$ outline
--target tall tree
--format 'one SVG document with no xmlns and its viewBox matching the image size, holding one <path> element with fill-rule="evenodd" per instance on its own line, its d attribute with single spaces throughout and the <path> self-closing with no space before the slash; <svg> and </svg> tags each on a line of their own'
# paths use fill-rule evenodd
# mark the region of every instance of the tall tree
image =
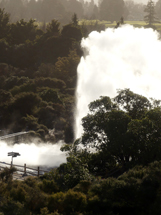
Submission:
<svg viewBox="0 0 161 215">
<path fill-rule="evenodd" d="M 7 36 L 9 29 L 9 14 L 4 11 L 5 10 L 0 8 L 0 33 L 1 31 L 0 35 L 0 39 L 5 38 Z"/>
<path fill-rule="evenodd" d="M 76 13 L 74 13 L 72 17 L 72 23 L 74 26 L 78 26 L 78 18 Z"/>
<path fill-rule="evenodd" d="M 144 16 L 145 23 L 146 21 L 150 27 L 154 22 L 155 24 L 155 22 L 157 19 L 155 15 L 155 6 L 153 1 L 152 0 L 148 0 L 150 1 L 148 2 L 146 7 L 145 8 L 144 12 L 148 14 Z"/>
</svg>

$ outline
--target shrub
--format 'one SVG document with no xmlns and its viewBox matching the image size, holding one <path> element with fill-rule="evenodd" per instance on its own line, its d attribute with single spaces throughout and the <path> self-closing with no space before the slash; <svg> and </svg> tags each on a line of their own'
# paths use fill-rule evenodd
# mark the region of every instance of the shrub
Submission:
<svg viewBox="0 0 161 215">
<path fill-rule="evenodd" d="M 2 172 L 0 172 L 0 178 L 3 182 L 7 182 L 11 181 L 13 177 L 13 173 L 16 172 L 16 168 L 14 167 L 12 167 L 8 168 L 6 166 Z"/>
</svg>

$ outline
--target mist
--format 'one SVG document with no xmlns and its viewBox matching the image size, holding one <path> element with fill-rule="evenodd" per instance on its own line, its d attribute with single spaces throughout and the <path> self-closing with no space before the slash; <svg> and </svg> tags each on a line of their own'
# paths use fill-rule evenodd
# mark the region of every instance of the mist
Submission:
<svg viewBox="0 0 161 215">
<path fill-rule="evenodd" d="M 9 145 L 5 142 L 4 141 L 0 141 L 0 161 L 3 162 L 7 163 L 11 163 L 11 158 L 12 157 L 8 156 L 8 152 L 17 152 L 21 155 L 14 158 L 13 159 L 13 164 L 22 165 L 26 164 L 28 166 L 41 166 L 56 167 L 60 165 L 62 163 L 66 162 L 66 157 L 65 153 L 60 151 L 60 148 L 63 144 L 62 140 L 56 144 L 52 144 L 48 143 L 44 144 L 45 143 L 34 144 L 36 143 L 27 144 L 23 143 L 11 145 Z"/>
<path fill-rule="evenodd" d="M 84 51 L 85 56 L 81 58 L 78 68 L 78 78 L 76 94 L 77 98 L 76 117 L 75 134 L 76 138 L 80 138 L 83 131 L 81 124 L 82 117 L 86 116 L 88 112 L 88 104 L 101 96 L 115 97 L 118 89 L 130 88 L 134 92 L 148 97 L 152 97 L 156 99 L 161 99 L 160 90 L 161 92 L 161 74 L 160 70 L 161 48 L 161 42 L 159 39 L 159 34 L 151 29 L 138 28 L 128 25 L 123 25 L 122 27 L 115 29 L 109 28 L 101 32 L 92 32 L 88 38 L 82 40 L 81 45 Z"/>
<path fill-rule="evenodd" d="M 134 3 L 140 3 L 147 4 L 149 0 L 133 0 Z M 152 1 L 157 2 L 159 0 L 154 0 Z M 130 0 L 126 0 L 124 1 L 128 1 Z"/>
</svg>

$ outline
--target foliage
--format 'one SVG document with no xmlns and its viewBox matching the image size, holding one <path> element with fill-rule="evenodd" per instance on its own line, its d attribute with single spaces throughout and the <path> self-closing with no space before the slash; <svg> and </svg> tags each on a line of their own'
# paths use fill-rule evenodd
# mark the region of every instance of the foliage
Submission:
<svg viewBox="0 0 161 215">
<path fill-rule="evenodd" d="M 131 214 L 136 215 L 153 214 L 160 214 L 161 210 L 160 205 L 161 196 L 160 194 L 161 184 L 160 180 L 161 174 L 161 161 L 156 161 L 145 166 L 136 166 L 118 177 L 119 178 L 108 178 L 106 179 L 96 178 L 92 181 L 86 180 L 81 181 L 72 189 L 68 189 L 65 191 L 60 191 L 58 184 L 52 177 L 55 177 L 56 171 L 52 171 L 39 178 L 33 177 L 29 177 L 23 181 L 19 181 L 15 180 L 9 183 L 1 181 L 0 186 L 0 211 L 5 214 L 23 214 L 27 215 L 32 214 L 55 215 L 59 214 L 64 215 L 68 214 L 71 215 L 79 215 L 83 214 L 98 215 L 108 214 L 112 215 L 117 214 Z"/>
<path fill-rule="evenodd" d="M 9 43 L 13 45 L 14 44 L 22 44 L 27 40 L 34 41 L 32 40 L 36 39 L 36 35 L 38 35 L 43 32 L 41 32 L 37 30 L 37 25 L 35 24 L 35 20 L 31 19 L 27 22 L 23 20 L 25 19 L 21 19 L 21 20 L 16 22 L 15 24 L 11 24 L 10 30 Z"/>
<path fill-rule="evenodd" d="M 74 26 L 78 26 L 78 21 L 77 14 L 75 12 L 72 17 L 72 23 Z"/>
<path fill-rule="evenodd" d="M 46 28 L 46 32 L 48 36 L 59 36 L 60 34 L 60 23 L 56 20 L 52 20 L 51 23 L 48 24 Z"/>
<path fill-rule="evenodd" d="M 88 166 L 93 168 L 92 172 L 95 172 L 94 169 L 100 168 L 104 171 L 103 175 L 106 175 L 107 171 L 112 170 L 111 168 L 117 168 L 119 173 L 119 168 L 121 167 L 123 171 L 137 164 L 143 164 L 145 165 L 156 160 L 160 160 L 161 143 L 159 138 L 160 132 L 160 122 L 161 110 L 159 105 L 155 106 L 154 103 L 158 103 L 149 100 L 142 96 L 134 93 L 128 89 L 123 90 L 119 90 L 117 96 L 112 100 L 108 97 L 103 97 L 89 104 L 89 108 L 90 112 L 87 116 L 82 119 L 82 123 L 84 131 L 80 143 L 87 147 L 87 148 L 91 147 L 98 151 L 96 153 L 91 155 L 91 160 L 93 156 L 94 156 L 99 158 L 98 162 L 96 158 L 94 163 L 96 167 Z M 101 155 L 101 159 L 102 165 L 98 164 L 100 159 L 99 154 Z M 91 163 L 89 160 L 87 164 Z"/>
<path fill-rule="evenodd" d="M 8 35 L 9 31 L 9 13 L 5 12 L 5 10 L 0 8 L 0 33 L 1 31 L 0 39 L 2 39 L 6 37 Z"/>
<path fill-rule="evenodd" d="M 6 166 L 3 170 L 3 171 L 0 172 L 0 177 L 3 182 L 7 182 L 6 183 L 11 181 L 13 176 L 12 175 L 13 173 L 17 171 L 15 167 L 7 168 Z"/>
<path fill-rule="evenodd" d="M 41 100 L 41 99 L 37 94 L 31 93 L 22 93 L 17 95 L 16 95 L 13 102 L 11 106 L 13 112 L 14 111 L 19 110 L 19 113 L 23 115 L 21 116 L 25 116 L 27 114 L 31 114 L 37 109 L 35 109 L 38 104 L 40 104 Z"/>
<path fill-rule="evenodd" d="M 148 14 L 144 16 L 144 20 L 148 23 L 149 26 L 153 26 L 152 25 L 156 20 L 155 13 L 155 9 L 154 2 L 151 0 L 149 0 L 145 8 L 144 12 Z"/>
<path fill-rule="evenodd" d="M 77 40 L 75 41 L 80 41 L 82 38 L 82 33 L 79 27 L 76 26 L 72 24 L 70 24 L 63 26 L 63 30 L 62 28 L 61 34 L 63 38 L 71 38 Z"/>
<path fill-rule="evenodd" d="M 60 79 L 64 80 L 64 81 L 69 88 L 76 87 L 77 70 L 77 66 L 79 62 L 80 59 L 75 50 L 71 50 L 67 57 L 58 58 L 58 59 L 55 65 L 56 76 Z"/>
<path fill-rule="evenodd" d="M 83 210 L 86 204 L 86 196 L 83 194 L 79 192 L 71 191 L 73 190 L 69 190 L 65 193 L 59 192 L 60 193 L 52 194 L 49 199 L 49 204 L 48 206 L 50 211 L 54 212 L 57 208 L 58 212 L 65 214 L 63 213 L 72 214 L 74 212 Z"/>
</svg>

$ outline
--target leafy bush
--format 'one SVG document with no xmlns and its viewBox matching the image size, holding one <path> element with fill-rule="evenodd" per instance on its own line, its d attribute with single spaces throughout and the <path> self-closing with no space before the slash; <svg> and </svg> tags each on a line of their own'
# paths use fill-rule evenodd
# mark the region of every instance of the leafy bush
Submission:
<svg viewBox="0 0 161 215">
<path fill-rule="evenodd" d="M 11 181 L 13 177 L 13 173 L 16 172 L 16 168 L 15 167 L 11 167 L 9 168 L 5 167 L 3 170 L 3 171 L 0 172 L 0 178 L 3 182 L 7 182 L 6 183 Z"/>
</svg>

